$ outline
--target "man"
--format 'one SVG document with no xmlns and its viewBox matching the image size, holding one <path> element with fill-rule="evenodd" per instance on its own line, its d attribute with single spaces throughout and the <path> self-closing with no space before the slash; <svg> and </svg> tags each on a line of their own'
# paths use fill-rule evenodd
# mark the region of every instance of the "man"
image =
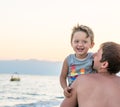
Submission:
<svg viewBox="0 0 120 107">
<path fill-rule="evenodd" d="M 77 103 L 79 107 L 120 107 L 120 77 L 116 75 L 120 70 L 120 44 L 119 44 L 112 42 L 106 42 L 104 43 L 103 43 L 97 53 L 95 53 L 94 58 L 94 63 L 93 68 L 99 73 L 92 74 L 88 74 L 79 76 L 73 83 L 71 86 L 72 90 L 71 89 L 72 96 L 69 98 L 65 98 L 60 107 L 77 107 Z"/>
</svg>

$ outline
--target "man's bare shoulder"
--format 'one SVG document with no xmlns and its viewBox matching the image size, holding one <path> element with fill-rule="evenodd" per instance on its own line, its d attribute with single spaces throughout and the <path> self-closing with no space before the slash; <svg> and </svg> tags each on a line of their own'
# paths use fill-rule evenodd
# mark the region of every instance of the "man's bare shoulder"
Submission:
<svg viewBox="0 0 120 107">
<path fill-rule="evenodd" d="M 77 81 L 81 81 L 82 83 L 82 81 L 87 82 L 89 81 L 90 82 L 94 81 L 98 78 L 99 74 L 97 73 L 93 73 L 95 74 L 87 74 L 78 76 Z"/>
<path fill-rule="evenodd" d="M 86 74 L 78 76 L 71 86 L 72 87 L 80 87 L 78 86 L 82 87 L 87 86 L 88 88 L 91 84 L 95 84 L 98 79 L 98 75 L 100 75 L 96 73 L 94 74 Z"/>
<path fill-rule="evenodd" d="M 109 84 L 111 80 L 111 83 L 118 84 L 120 84 L 120 77 L 115 75 L 113 75 L 102 73 L 95 73 L 91 74 L 86 74 L 78 76 L 74 82 L 73 83 L 71 87 L 93 87 L 98 86 L 99 83 L 99 87 L 101 85 L 108 84 L 109 81 Z"/>
<path fill-rule="evenodd" d="M 76 84 L 81 86 L 82 85 L 87 85 L 88 86 L 94 84 L 92 85 L 96 86 L 94 85 L 99 83 L 99 85 L 103 83 L 103 82 L 106 83 L 112 81 L 113 82 L 114 81 L 118 81 L 115 83 L 120 83 L 120 76 L 107 74 L 101 73 L 95 73 L 91 74 L 87 74 L 78 76 L 75 82 L 76 82 Z"/>
</svg>

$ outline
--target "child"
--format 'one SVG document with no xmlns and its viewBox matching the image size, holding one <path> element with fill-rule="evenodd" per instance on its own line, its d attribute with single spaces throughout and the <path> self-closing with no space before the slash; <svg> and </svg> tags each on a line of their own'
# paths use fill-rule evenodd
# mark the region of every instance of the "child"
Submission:
<svg viewBox="0 0 120 107">
<path fill-rule="evenodd" d="M 67 97 L 70 97 L 71 95 L 70 91 L 71 91 L 70 85 L 71 85 L 74 80 L 75 80 L 78 75 L 91 73 L 94 72 L 92 68 L 93 57 L 93 53 L 89 53 L 88 50 L 94 46 L 94 36 L 93 32 L 89 27 L 81 25 L 78 25 L 74 27 L 71 35 L 71 45 L 75 53 L 76 54 L 71 54 L 66 57 L 63 63 L 62 71 L 60 75 L 60 81 L 61 87 L 62 87 L 64 91 L 64 95 Z M 67 83 L 66 78 L 68 78 L 68 85 L 67 87 Z"/>
</svg>

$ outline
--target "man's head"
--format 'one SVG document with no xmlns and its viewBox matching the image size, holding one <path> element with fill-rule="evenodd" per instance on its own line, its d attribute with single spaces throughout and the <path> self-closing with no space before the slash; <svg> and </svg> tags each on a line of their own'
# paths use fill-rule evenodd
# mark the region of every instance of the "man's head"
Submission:
<svg viewBox="0 0 120 107">
<path fill-rule="evenodd" d="M 114 74 L 119 72 L 120 70 L 120 44 L 118 44 L 114 42 L 106 42 L 102 44 L 101 44 L 100 48 L 96 54 L 94 56 L 94 64 L 93 68 L 97 70 L 99 72 L 106 72 L 106 71 L 110 73 L 110 74 Z"/>
</svg>

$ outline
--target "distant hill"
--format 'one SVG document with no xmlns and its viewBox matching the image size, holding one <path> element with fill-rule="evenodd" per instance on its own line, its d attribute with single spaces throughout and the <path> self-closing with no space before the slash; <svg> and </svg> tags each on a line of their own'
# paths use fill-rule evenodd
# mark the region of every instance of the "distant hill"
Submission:
<svg viewBox="0 0 120 107">
<path fill-rule="evenodd" d="M 0 73 L 8 73 L 12 74 L 12 73 L 16 72 L 20 74 L 33 74 L 37 75 L 35 74 L 42 75 L 59 75 L 61 71 L 62 63 L 63 62 L 56 62 L 48 61 L 32 60 L 0 60 Z"/>
</svg>

